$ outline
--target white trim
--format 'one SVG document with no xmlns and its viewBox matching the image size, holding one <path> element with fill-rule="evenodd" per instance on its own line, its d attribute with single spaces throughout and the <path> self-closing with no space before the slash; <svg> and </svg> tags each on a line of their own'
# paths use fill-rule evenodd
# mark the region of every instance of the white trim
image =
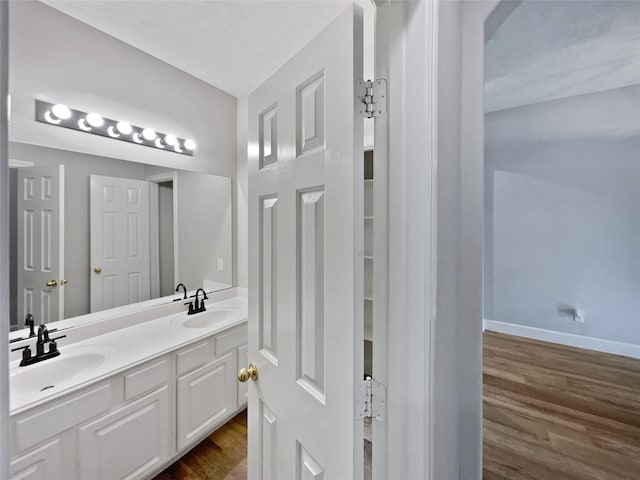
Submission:
<svg viewBox="0 0 640 480">
<path fill-rule="evenodd" d="M 65 176 L 65 166 L 61 164 L 59 167 L 59 218 L 59 250 L 58 254 L 59 258 L 58 272 L 60 285 L 57 292 L 59 296 L 58 320 L 64 319 L 65 309 L 65 292 L 66 288 L 61 281 L 66 280 L 65 261 Z"/>
<path fill-rule="evenodd" d="M 377 299 L 372 305 L 372 375 L 378 381 L 388 386 L 388 289 L 388 237 L 383 233 L 388 231 L 388 221 L 389 141 L 389 113 L 374 119 L 374 139 L 373 157 L 375 182 L 373 182 L 374 194 L 373 198 L 375 215 L 374 224 L 373 256 L 377 259 L 373 263 L 373 295 Z M 391 7 L 388 2 L 377 1 L 376 5 L 375 32 L 375 78 L 389 78 L 390 60 L 388 42 Z M 388 448 L 388 422 L 372 421 L 372 480 L 384 480 L 390 477 L 388 473 L 388 457 L 391 453 Z M 365 146 L 369 142 L 365 137 Z"/>
<path fill-rule="evenodd" d="M 9 15 L 8 2 L 0 2 L 0 275 L 1 285 L 9 285 L 9 208 L 8 129 L 8 55 L 8 19 Z M 9 381 L 8 377 L 9 363 L 9 345 L 8 341 L 9 321 L 9 288 L 2 288 L 0 292 L 0 478 L 10 478 L 9 410 Z"/>
<path fill-rule="evenodd" d="M 159 190 L 158 183 L 149 181 L 149 248 L 150 270 L 150 290 L 151 298 L 156 298 L 160 295 L 159 262 L 159 215 L 158 211 L 159 205 Z"/>
<path fill-rule="evenodd" d="M 167 181 L 172 181 L 173 185 L 173 211 L 174 233 L 174 282 L 177 286 L 179 282 L 179 247 L 178 214 L 178 172 L 176 171 L 151 175 L 146 177 L 146 180 L 150 182 L 159 183 Z"/>
<path fill-rule="evenodd" d="M 485 21 L 501 0 L 461 1 L 462 13 L 462 51 L 459 55 L 461 63 L 461 107 L 460 144 L 461 167 L 460 190 L 457 196 L 460 202 L 459 234 L 460 244 L 458 288 L 458 339 L 459 385 L 458 400 L 461 404 L 459 423 L 459 478 L 478 480 L 482 478 L 482 323 L 484 197 L 484 55 Z"/>
<path fill-rule="evenodd" d="M 598 338 L 585 336 L 522 325 L 487 319 L 483 319 L 483 328 L 490 331 L 519 336 L 574 347 L 640 359 L 640 345 L 631 344 Z"/>
<path fill-rule="evenodd" d="M 376 78 L 388 79 L 388 113 L 375 119 L 375 246 L 374 341 L 374 377 L 387 386 L 387 415 L 386 434 L 374 421 L 373 442 L 373 479 L 396 478 L 415 478 L 435 480 L 435 463 L 454 457 L 441 449 L 437 451 L 434 439 L 434 390 L 434 331 L 436 319 L 437 255 L 437 148 L 438 40 L 439 2 L 403 2 L 381 1 L 376 3 Z M 455 428 L 457 421 L 448 418 L 441 418 Z M 382 437 L 378 437 L 376 427 L 383 431 Z M 377 468 L 381 463 L 386 470 Z"/>
<path fill-rule="evenodd" d="M 9 159 L 9 168 L 14 168 L 31 167 L 35 165 L 34 162 L 30 161 L 21 160 L 13 159 Z"/>
</svg>

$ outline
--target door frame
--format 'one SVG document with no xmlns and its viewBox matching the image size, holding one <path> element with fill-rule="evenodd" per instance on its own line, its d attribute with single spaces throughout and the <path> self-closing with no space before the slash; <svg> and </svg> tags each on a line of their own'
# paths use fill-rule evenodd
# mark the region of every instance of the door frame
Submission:
<svg viewBox="0 0 640 480">
<path fill-rule="evenodd" d="M 157 184 L 170 181 L 172 182 L 173 201 L 173 238 L 174 282 L 177 286 L 179 282 L 179 241 L 178 218 L 178 171 L 174 171 L 164 173 L 149 175 L 144 179 L 152 184 Z M 158 212 L 158 203 L 157 188 L 150 188 L 150 256 L 151 284 L 153 292 L 154 280 L 159 285 L 159 273 L 158 228 L 159 228 L 157 216 L 153 214 Z"/>
<path fill-rule="evenodd" d="M 0 284 L 8 286 L 9 278 L 9 201 L 8 126 L 9 105 L 8 90 L 8 26 L 8 2 L 0 2 L 0 196 Z M 8 393 L 9 385 L 8 373 L 9 359 L 9 343 L 8 339 L 9 327 L 9 290 L 3 287 L 0 291 L 0 393 L 0 447 L 0 478 L 9 478 L 10 449 L 9 444 L 9 397 Z"/>
<path fill-rule="evenodd" d="M 376 76 L 389 80 L 387 116 L 376 119 L 375 138 L 376 201 L 375 268 L 374 343 L 374 372 L 378 380 L 387 385 L 387 429 L 374 423 L 373 450 L 374 478 L 482 479 L 482 279 L 483 257 L 483 72 L 484 22 L 501 0 L 465 1 L 393 2 L 387 0 L 376 0 Z"/>
<path fill-rule="evenodd" d="M 460 370 L 459 385 L 470 384 L 460 397 L 461 407 L 460 424 L 471 421 L 480 426 L 474 436 L 466 435 L 461 430 L 459 447 L 460 451 L 461 478 L 482 478 L 482 336 L 483 310 L 484 216 L 484 65 L 485 23 L 493 13 L 497 13 L 495 20 L 488 28 L 495 29 L 522 0 L 485 0 L 463 2 L 462 8 L 461 83 L 460 88 L 461 106 L 460 139 L 461 156 L 460 203 L 460 261 L 459 286 L 460 318 L 465 320 L 458 334 L 459 344 L 465 348 L 463 356 L 459 354 L 459 361 L 466 367 Z M 504 8 L 504 12 L 496 12 L 500 8 Z M 475 394 L 469 393 L 472 388 Z"/>
<path fill-rule="evenodd" d="M 374 311 L 373 370 L 377 380 L 387 386 L 387 425 L 373 421 L 373 479 L 394 478 L 422 478 L 435 480 L 434 403 L 434 366 L 437 282 L 437 207 L 438 123 L 436 119 L 438 94 L 438 42 L 439 2 L 398 2 L 376 0 L 376 77 L 388 79 L 388 113 L 376 119 L 374 159 L 375 184 L 374 203 L 375 218 Z"/>
</svg>

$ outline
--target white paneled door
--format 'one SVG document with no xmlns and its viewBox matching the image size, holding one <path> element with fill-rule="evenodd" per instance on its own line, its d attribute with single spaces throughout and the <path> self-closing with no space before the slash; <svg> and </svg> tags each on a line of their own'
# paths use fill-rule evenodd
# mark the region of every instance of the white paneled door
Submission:
<svg viewBox="0 0 640 480">
<path fill-rule="evenodd" d="M 258 379 L 249 381 L 249 479 L 360 479 L 363 474 L 363 424 L 355 418 L 354 406 L 357 387 L 363 379 L 363 120 L 355 114 L 354 84 L 362 75 L 362 12 L 353 4 L 249 97 L 249 338 L 248 359 L 258 367 Z"/>
<path fill-rule="evenodd" d="M 31 313 L 35 318 L 36 324 L 52 322 L 64 318 L 64 167 L 61 165 L 24 167 L 18 169 L 18 205 L 18 267 L 17 271 L 18 295 L 17 309 L 18 323 L 21 327 L 26 314 Z"/>
<path fill-rule="evenodd" d="M 122 178 L 90 175 L 90 186 L 90 311 L 93 312 L 150 299 L 150 260 L 149 247 L 150 243 L 149 194 L 149 184 L 145 181 Z"/>
</svg>

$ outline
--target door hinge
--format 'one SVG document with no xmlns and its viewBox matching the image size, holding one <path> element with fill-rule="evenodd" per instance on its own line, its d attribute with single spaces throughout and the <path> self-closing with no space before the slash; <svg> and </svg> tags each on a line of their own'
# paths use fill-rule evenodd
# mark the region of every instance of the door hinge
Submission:
<svg viewBox="0 0 640 480">
<path fill-rule="evenodd" d="M 384 79 L 378 79 L 374 81 L 357 80 L 356 85 L 356 108 L 359 116 L 366 118 L 372 118 L 380 116 L 386 113 L 387 109 L 387 81 Z"/>
<path fill-rule="evenodd" d="M 382 384 L 374 380 L 368 376 L 366 380 L 359 384 L 358 389 L 358 397 L 356 401 L 356 418 L 361 419 L 368 417 L 384 421 L 386 413 L 386 387 Z"/>
</svg>

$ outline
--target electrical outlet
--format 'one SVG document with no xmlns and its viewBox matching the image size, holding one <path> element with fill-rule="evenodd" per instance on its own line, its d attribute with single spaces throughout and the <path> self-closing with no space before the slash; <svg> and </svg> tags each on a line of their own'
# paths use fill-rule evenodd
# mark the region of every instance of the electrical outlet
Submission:
<svg viewBox="0 0 640 480">
<path fill-rule="evenodd" d="M 584 323 L 585 321 L 585 314 L 584 310 L 582 310 L 576 309 L 574 319 L 574 321 L 580 323 Z"/>
<path fill-rule="evenodd" d="M 218 258 L 217 263 L 217 267 L 218 271 L 223 271 L 224 269 L 224 265 L 223 258 Z"/>
</svg>

